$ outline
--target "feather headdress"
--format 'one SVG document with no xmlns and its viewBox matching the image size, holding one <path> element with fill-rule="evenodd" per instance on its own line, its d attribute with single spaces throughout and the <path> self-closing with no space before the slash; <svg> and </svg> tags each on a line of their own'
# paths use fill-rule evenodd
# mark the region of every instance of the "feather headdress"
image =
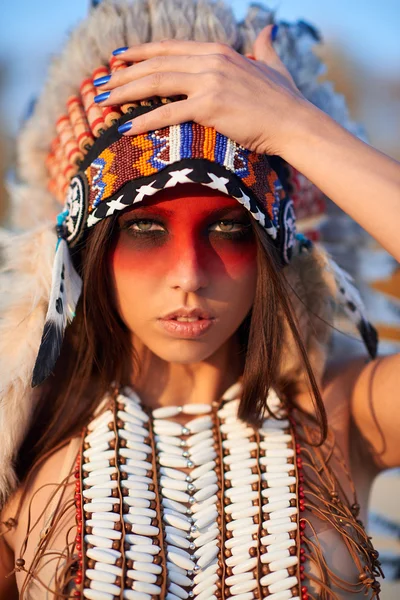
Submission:
<svg viewBox="0 0 400 600">
<path fill-rule="evenodd" d="M 104 67 L 115 48 L 169 37 L 202 41 L 220 41 L 229 44 L 242 53 L 251 53 L 253 42 L 261 29 L 275 20 L 274 12 L 258 5 L 251 6 L 244 21 L 238 25 L 230 8 L 222 2 L 210 0 L 106 0 L 91 11 L 89 16 L 73 33 L 64 51 L 51 67 L 46 86 L 18 140 L 18 171 L 20 182 L 14 189 L 11 217 L 12 225 L 27 230 L 44 219 L 55 220 L 67 192 L 79 190 L 79 184 L 72 191 L 69 179 L 77 174 L 68 163 L 52 160 L 68 138 L 68 126 L 73 124 L 73 111 L 82 108 L 79 99 L 69 103 L 69 120 L 60 119 L 69 100 L 82 92 L 81 83 L 86 82 L 90 92 L 93 73 L 100 63 Z M 58 354 L 62 341 L 62 332 L 73 315 L 82 284 L 70 260 L 68 246 L 81 231 L 82 202 L 74 197 L 59 219 L 57 233 L 53 225 L 42 226 L 23 235 L 11 236 L 4 243 L 3 270 L 1 274 L 0 341 L 0 422 L 3 442 L 0 447 L 0 496 L 4 500 L 17 483 L 13 466 L 19 448 L 29 426 L 34 405 L 34 394 L 31 387 L 32 374 L 36 383 L 45 377 Z M 319 79 L 324 67 L 311 49 L 318 36 L 313 28 L 303 22 L 293 24 L 281 23 L 275 47 L 304 96 L 354 133 L 362 137 L 362 131 L 350 121 L 343 97 L 335 93 L 330 83 L 321 83 Z M 284 199 L 282 204 L 287 222 L 285 243 L 281 249 L 287 263 L 293 250 L 296 259 L 285 270 L 299 275 L 302 264 L 310 265 L 305 255 L 312 252 L 311 245 L 295 238 L 293 205 Z M 103 134 L 104 130 L 88 118 L 83 146 L 69 147 L 70 155 L 82 159 L 80 152 Z M 330 265 L 338 281 L 337 288 L 348 303 L 359 304 L 351 282 L 337 267 Z M 119 196 L 110 198 L 92 218 L 103 218 L 122 201 Z M 326 292 L 326 285 L 316 282 L 315 298 L 321 298 Z M 248 188 L 236 191 L 245 205 L 255 214 L 254 206 L 240 193 Z M 109 127 L 110 114 L 102 114 L 99 119 Z M 273 221 L 274 214 L 266 212 L 258 220 L 262 224 L 263 216 Z M 365 330 L 366 319 L 355 311 Z M 60 145 L 51 145 L 58 138 Z M 301 198 L 301 189 L 297 189 L 297 195 Z M 125 113 L 133 107 L 125 106 Z"/>
</svg>

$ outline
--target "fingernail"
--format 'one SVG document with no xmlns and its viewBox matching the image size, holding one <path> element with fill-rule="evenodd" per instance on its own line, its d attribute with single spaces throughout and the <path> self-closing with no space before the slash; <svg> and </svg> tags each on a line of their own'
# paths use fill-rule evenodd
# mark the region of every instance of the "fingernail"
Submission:
<svg viewBox="0 0 400 600">
<path fill-rule="evenodd" d="M 94 80 L 93 81 L 93 85 L 97 87 L 105 84 L 108 83 L 111 77 L 111 75 L 106 75 L 108 76 L 103 76 Z"/>
<path fill-rule="evenodd" d="M 272 42 L 275 42 L 279 28 L 279 25 L 275 24 L 272 29 L 271 32 L 271 38 Z"/>
<path fill-rule="evenodd" d="M 116 56 L 121 54 L 125 52 L 128 48 L 129 47 L 120 47 L 112 52 L 113 55 Z"/>
<path fill-rule="evenodd" d="M 102 102 L 108 99 L 110 95 L 111 91 L 107 91 L 95 96 L 94 99 L 95 102 L 98 103 Z"/>
<path fill-rule="evenodd" d="M 122 134 L 130 130 L 132 126 L 132 122 L 129 121 L 122 124 L 122 125 L 118 127 L 118 131 L 121 135 Z"/>
</svg>

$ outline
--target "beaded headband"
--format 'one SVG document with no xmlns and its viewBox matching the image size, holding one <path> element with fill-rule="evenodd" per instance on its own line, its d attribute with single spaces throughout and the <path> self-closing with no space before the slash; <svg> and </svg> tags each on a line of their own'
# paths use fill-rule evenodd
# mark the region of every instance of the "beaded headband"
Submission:
<svg viewBox="0 0 400 600">
<path fill-rule="evenodd" d="M 286 176 L 285 189 L 271 163 L 283 170 L 283 161 L 277 157 L 269 157 L 252 152 L 211 128 L 189 122 L 134 136 L 123 136 L 117 131 L 120 124 L 171 100 L 156 98 L 119 107 L 101 107 L 93 100 L 98 91 L 88 78 L 80 85 L 80 96 L 72 96 L 67 103 L 67 115 L 62 116 L 56 123 L 57 136 L 53 142 L 46 163 L 50 175 L 48 187 L 61 203 L 66 198 L 63 212 L 56 218 L 58 239 L 52 277 L 50 299 L 41 343 L 33 372 L 32 385 L 39 385 L 51 373 L 59 356 L 66 326 L 74 318 L 76 306 L 81 293 L 82 280 L 73 267 L 69 250 L 84 238 L 85 233 L 98 222 L 165 189 L 183 183 L 197 183 L 219 191 L 238 200 L 266 232 L 277 249 L 283 265 L 289 264 L 296 242 L 303 248 L 311 249 L 311 242 L 301 237 L 296 239 L 296 227 L 293 200 L 287 195 L 290 185 Z M 352 286 L 340 270 L 333 268 L 342 297 L 342 302 L 361 332 L 371 355 L 376 351 L 376 337 L 364 315 L 362 304 L 355 302 Z M 129 65 L 113 56 L 108 67 L 97 68 L 93 74 L 94 80 Z M 286 175 L 297 175 L 289 166 Z M 293 191 L 301 198 L 299 190 L 292 186 Z M 317 189 L 311 184 L 311 195 Z"/>
</svg>

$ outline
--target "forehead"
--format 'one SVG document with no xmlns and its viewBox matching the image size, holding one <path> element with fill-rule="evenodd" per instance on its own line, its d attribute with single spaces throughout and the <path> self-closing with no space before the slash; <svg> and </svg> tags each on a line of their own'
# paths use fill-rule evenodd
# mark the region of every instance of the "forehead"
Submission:
<svg viewBox="0 0 400 600">
<path fill-rule="evenodd" d="M 220 210 L 234 210 L 235 213 L 248 215 L 248 211 L 234 198 L 200 184 L 180 184 L 172 188 L 165 189 L 133 206 L 128 210 L 123 212 L 126 215 L 131 215 L 135 212 L 148 212 L 152 214 L 159 213 L 166 216 L 174 216 L 178 214 L 195 217 L 206 217 L 210 214 Z"/>
</svg>

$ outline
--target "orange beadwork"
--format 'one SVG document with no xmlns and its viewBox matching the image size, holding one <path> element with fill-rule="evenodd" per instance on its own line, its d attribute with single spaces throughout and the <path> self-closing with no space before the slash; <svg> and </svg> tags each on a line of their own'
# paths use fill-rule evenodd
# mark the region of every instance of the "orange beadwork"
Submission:
<svg viewBox="0 0 400 600">
<path fill-rule="evenodd" d="M 77 96 L 71 96 L 67 103 L 67 107 L 70 120 L 78 146 L 82 153 L 85 154 L 94 142 L 94 138 L 89 126 L 83 106 L 79 97 Z"/>
<path fill-rule="evenodd" d="M 97 91 L 91 79 L 86 79 L 81 83 L 80 90 L 83 104 L 90 128 L 95 137 L 99 137 L 105 130 L 107 128 L 103 117 L 102 109 L 99 105 L 95 103 L 94 98 L 97 94 Z"/>
</svg>

